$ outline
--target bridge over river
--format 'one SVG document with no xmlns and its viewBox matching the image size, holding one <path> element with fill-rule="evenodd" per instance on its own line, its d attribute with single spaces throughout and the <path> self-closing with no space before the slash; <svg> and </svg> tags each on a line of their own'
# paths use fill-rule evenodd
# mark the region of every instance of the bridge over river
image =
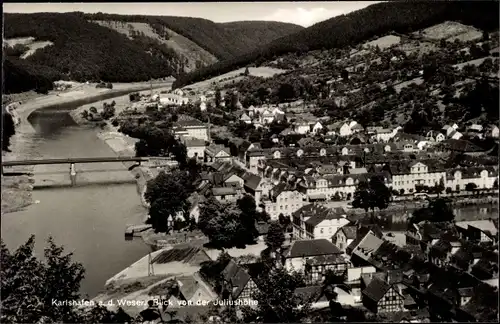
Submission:
<svg viewBox="0 0 500 324">
<path fill-rule="evenodd" d="M 45 159 L 33 159 L 6 161 L 1 161 L 2 170 L 2 174 L 6 176 L 24 174 L 51 175 L 49 183 L 41 184 L 36 182 L 34 187 L 55 186 L 73 186 L 77 185 L 77 174 L 88 174 L 98 172 L 111 173 L 114 171 L 124 171 L 124 162 L 134 162 L 125 165 L 129 171 L 145 162 L 146 166 L 154 166 L 159 167 L 172 165 L 172 160 L 169 158 L 151 157 L 115 156 L 113 157 L 91 157 L 69 158 Z M 60 168 L 53 172 L 45 172 L 29 171 L 16 169 L 16 167 L 44 165 L 62 165 L 66 163 L 69 167 L 67 174 L 61 172 Z M 84 165 L 87 164 L 98 164 L 100 169 L 90 168 L 92 169 L 79 167 L 77 170 L 77 165 Z M 134 180 L 130 177 L 122 179 L 109 179 L 109 182 L 130 182 Z M 87 177 L 85 184 L 91 184 L 92 180 Z M 102 162 L 111 166 L 102 168 Z M 113 168 L 113 164 L 122 164 L 117 168 Z"/>
</svg>

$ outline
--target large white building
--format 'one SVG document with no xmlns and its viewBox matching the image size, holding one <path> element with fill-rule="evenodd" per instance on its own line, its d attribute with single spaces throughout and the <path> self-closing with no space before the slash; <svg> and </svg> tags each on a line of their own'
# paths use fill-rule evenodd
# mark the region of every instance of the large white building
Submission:
<svg viewBox="0 0 500 324">
<path fill-rule="evenodd" d="M 282 213 L 285 216 L 290 216 L 296 211 L 303 207 L 305 203 L 305 195 L 294 188 L 284 183 L 280 183 L 269 191 L 269 196 L 263 199 L 262 200 L 265 210 L 270 216 L 272 220 L 277 220 Z"/>
<path fill-rule="evenodd" d="M 181 95 L 173 94 L 160 94 L 159 99 L 160 104 L 163 105 L 178 105 L 178 106 L 189 103 L 189 98 L 182 97 Z"/>
<path fill-rule="evenodd" d="M 198 160 L 203 161 L 205 156 L 205 149 L 206 145 L 205 141 L 199 139 L 193 138 L 185 138 L 183 137 L 182 139 L 187 150 L 187 154 L 188 158 L 195 158 Z"/>
<path fill-rule="evenodd" d="M 491 167 L 474 167 L 446 170 L 441 166 L 437 164 L 428 162 L 420 162 L 416 161 L 409 164 L 404 162 L 397 164 L 391 166 L 392 180 L 392 188 L 398 191 L 402 189 L 407 193 L 415 192 L 415 185 L 427 186 L 431 187 L 440 183 L 441 178 L 446 187 L 450 187 L 453 191 L 464 190 L 468 183 L 475 183 L 478 189 L 492 189 L 496 180 L 498 184 L 498 171 Z"/>
<path fill-rule="evenodd" d="M 498 171 L 491 167 L 470 167 L 468 168 L 462 168 L 450 170 L 446 173 L 446 182 L 445 180 L 446 187 L 448 187 L 455 191 L 464 190 L 468 183 L 472 183 L 476 185 L 478 189 L 490 189 L 494 188 L 495 180 L 498 186 Z"/>
<path fill-rule="evenodd" d="M 316 177 L 310 176 L 306 176 L 298 184 L 303 187 L 308 198 L 311 199 L 331 199 L 336 196 L 342 199 L 348 199 L 352 198 L 358 184 L 363 181 L 368 181 L 373 174 L 362 173 L 358 174 L 350 174 L 328 175 Z M 388 187 L 391 186 L 391 178 L 389 173 L 381 173 L 380 176 L 383 177 L 384 182 Z"/>
<path fill-rule="evenodd" d="M 413 192 L 415 189 L 415 185 L 429 186 L 430 187 L 439 184 L 441 177 L 445 182 L 446 178 L 446 171 L 438 165 L 433 164 L 431 165 L 427 165 L 421 162 L 417 161 L 409 163 L 405 161 L 400 163 L 391 165 L 392 181 L 392 189 L 399 191 L 402 189 L 407 193 Z"/>
<path fill-rule="evenodd" d="M 331 209 L 318 204 L 307 204 L 292 214 L 293 236 L 297 239 L 326 239 L 330 240 L 333 235 L 343 226 L 347 225 L 349 222 L 343 209 Z"/>
<path fill-rule="evenodd" d="M 174 133 L 179 136 L 184 136 L 186 137 L 199 139 L 205 141 L 209 140 L 208 128 L 205 124 L 198 120 L 190 117 L 184 116 L 179 116 L 178 120 L 173 126 Z"/>
</svg>

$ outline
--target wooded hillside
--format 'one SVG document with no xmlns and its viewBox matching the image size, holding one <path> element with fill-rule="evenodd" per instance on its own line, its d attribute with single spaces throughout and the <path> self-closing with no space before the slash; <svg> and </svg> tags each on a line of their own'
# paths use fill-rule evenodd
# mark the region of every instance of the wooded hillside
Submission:
<svg viewBox="0 0 500 324">
<path fill-rule="evenodd" d="M 85 14 L 80 12 L 64 13 L 4 14 L 4 39 L 32 37 L 38 41 L 49 41 L 54 44 L 44 48 L 25 58 L 21 58 L 22 51 L 4 46 L 4 58 L 6 62 L 4 72 L 4 93 L 15 93 L 35 89 L 43 93 L 51 89 L 53 81 L 63 79 L 83 81 L 130 82 L 143 81 L 177 75 L 182 69 L 183 61 L 174 50 L 157 40 L 139 33 L 133 34 L 131 38 L 114 30 L 92 22 L 92 20 L 108 20 L 130 22 L 146 22 L 159 34 L 169 37 L 164 28 L 170 29 L 193 41 L 220 59 L 228 59 L 249 51 L 255 46 L 303 28 L 297 25 L 276 23 L 272 24 L 264 23 L 262 27 L 257 23 L 227 30 L 224 26 L 208 20 L 196 18 L 151 16 L 131 16 L 100 14 Z"/>
<path fill-rule="evenodd" d="M 382 35 L 392 31 L 406 33 L 414 31 L 447 21 L 456 21 L 482 29 L 498 28 L 499 22 L 498 12 L 500 4 L 496 1 L 417 1 L 402 1 L 378 3 L 357 11 L 321 22 L 298 32 L 278 39 L 267 45 L 231 60 L 223 61 L 182 76 L 174 83 L 174 87 L 179 87 L 222 74 L 247 65 L 258 65 L 274 57 L 291 52 L 303 53 L 312 50 L 338 48 L 357 44 L 376 35 Z"/>
<path fill-rule="evenodd" d="M 101 20 L 131 22 L 143 22 L 148 23 L 154 27 L 157 31 L 164 27 L 168 28 L 180 34 L 194 42 L 220 59 L 229 59 L 247 52 L 259 46 L 270 42 L 278 38 L 298 31 L 303 29 L 303 27 L 292 24 L 277 22 L 263 22 L 259 21 L 249 22 L 235 22 L 224 24 L 219 24 L 209 20 L 200 18 L 167 16 L 118 15 L 114 14 L 96 13 L 98 14 L 86 14 L 85 17 L 90 20 Z"/>
</svg>

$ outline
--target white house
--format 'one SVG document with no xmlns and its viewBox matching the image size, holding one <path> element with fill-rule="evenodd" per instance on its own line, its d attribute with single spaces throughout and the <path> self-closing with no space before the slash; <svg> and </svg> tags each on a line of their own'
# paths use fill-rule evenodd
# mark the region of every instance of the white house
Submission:
<svg viewBox="0 0 500 324">
<path fill-rule="evenodd" d="M 333 243 L 326 239 L 315 239 L 311 240 L 302 240 L 294 241 L 288 250 L 284 253 L 285 264 L 285 269 L 290 272 L 296 271 L 305 274 L 306 278 L 309 283 L 316 282 L 321 282 L 328 270 L 338 273 L 343 273 L 347 271 L 348 266 L 348 262 L 343 258 L 342 253 Z"/>
<path fill-rule="evenodd" d="M 491 167 L 471 167 L 469 168 L 463 168 L 451 170 L 447 172 L 446 177 L 446 186 L 451 188 L 453 190 L 465 190 L 466 185 L 469 183 L 474 183 L 478 189 L 493 189 L 496 180 L 498 185 L 498 171 Z"/>
<path fill-rule="evenodd" d="M 244 112 L 240 118 L 240 122 L 241 121 L 247 124 L 251 124 L 252 122 L 251 118 L 245 113 Z"/>
<path fill-rule="evenodd" d="M 163 105 L 178 105 L 178 106 L 189 103 L 189 98 L 186 98 L 176 94 L 161 94 L 159 98 L 160 104 Z"/>
<path fill-rule="evenodd" d="M 208 128 L 205 124 L 198 120 L 190 117 L 184 116 L 179 116 L 179 120 L 173 124 L 174 131 L 176 135 L 184 135 L 191 138 L 196 138 L 201 140 L 208 141 Z"/>
<path fill-rule="evenodd" d="M 336 233 L 332 236 L 332 241 L 344 254 L 348 245 L 349 246 L 357 237 L 357 227 L 355 226 L 351 226 L 347 225 L 338 229 Z"/>
<path fill-rule="evenodd" d="M 205 148 L 205 154 L 207 162 L 215 162 L 220 161 L 218 162 L 230 161 L 231 159 L 232 158 L 228 148 L 224 147 L 223 145 L 211 144 L 211 145 Z"/>
<path fill-rule="evenodd" d="M 462 134 L 459 132 L 455 130 L 453 131 L 451 131 L 448 136 L 449 136 L 449 138 L 457 140 L 461 138 L 462 136 L 463 138 L 463 134 Z"/>
<path fill-rule="evenodd" d="M 195 158 L 199 160 L 203 161 L 205 156 L 205 141 L 198 139 L 195 138 L 191 139 L 183 137 L 183 141 L 185 146 L 186 146 L 188 159 L 189 158 Z"/>
<path fill-rule="evenodd" d="M 339 135 L 343 137 L 349 136 L 352 135 L 352 131 L 350 125 L 348 123 L 344 123 L 340 128 L 339 131 Z"/>
<path fill-rule="evenodd" d="M 280 214 L 283 214 L 285 216 L 290 216 L 296 211 L 303 207 L 305 203 L 305 195 L 294 188 L 284 183 L 280 183 L 270 190 L 268 197 L 263 199 L 262 202 L 264 205 L 265 210 L 270 216 L 272 220 L 278 220 Z"/>
<path fill-rule="evenodd" d="M 454 125 L 445 125 L 443 128 L 443 129 L 446 133 L 446 136 L 449 137 L 450 137 L 450 133 L 452 133 L 452 132 L 457 130 L 459 128 L 457 124 L 452 124 Z"/>
<path fill-rule="evenodd" d="M 273 109 L 272 113 L 274 116 L 286 114 L 283 111 L 276 107 L 276 108 Z"/>
<path fill-rule="evenodd" d="M 304 121 L 298 121 L 293 124 L 294 129 L 293 129 L 296 133 L 301 134 L 306 134 L 310 132 L 310 125 L 308 122 Z"/>
<path fill-rule="evenodd" d="M 273 113 L 269 112 L 269 110 L 265 110 L 260 116 L 260 122 L 263 124 L 269 124 L 273 122 L 275 117 Z"/>
<path fill-rule="evenodd" d="M 318 204 L 309 204 L 304 206 L 292 214 L 293 232 L 293 236 L 297 239 L 318 239 L 322 238 L 330 240 L 334 233 L 336 233 L 339 228 L 349 223 L 349 222 L 343 209 L 331 209 Z"/>
<path fill-rule="evenodd" d="M 312 132 L 315 134 L 321 133 L 320 132 L 323 130 L 323 126 L 319 121 L 315 123 L 312 128 Z"/>
<path fill-rule="evenodd" d="M 207 107 L 206 102 L 200 102 L 199 107 L 200 107 L 200 111 L 206 111 L 207 109 Z"/>
<path fill-rule="evenodd" d="M 499 138 L 499 127 L 496 125 L 491 125 L 490 136 L 494 138 Z"/>
</svg>

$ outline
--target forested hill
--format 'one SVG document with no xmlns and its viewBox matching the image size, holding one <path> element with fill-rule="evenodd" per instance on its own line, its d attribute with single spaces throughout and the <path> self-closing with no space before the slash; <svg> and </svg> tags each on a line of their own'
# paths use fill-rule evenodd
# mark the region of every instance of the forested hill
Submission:
<svg viewBox="0 0 500 324">
<path fill-rule="evenodd" d="M 189 17 L 161 16 L 122 15 L 112 14 L 98 13 L 96 14 L 86 14 L 87 19 L 101 21 L 141 22 L 148 23 L 157 30 L 167 28 L 186 37 L 221 60 L 233 58 L 257 47 L 289 34 L 294 33 L 305 28 L 300 26 L 288 23 L 259 21 L 255 22 L 235 22 L 226 24 L 214 22 L 206 19 Z"/>
<path fill-rule="evenodd" d="M 237 22 L 221 23 L 217 25 L 227 33 L 233 35 L 237 35 L 238 40 L 247 46 L 244 47 L 249 47 L 253 49 L 268 43 L 283 36 L 292 34 L 304 29 L 305 28 L 294 24 L 269 21 L 239 21 Z M 239 54 L 244 54 L 244 52 Z"/>
<path fill-rule="evenodd" d="M 302 28 L 294 25 L 278 23 L 261 27 L 257 24 L 253 26 L 238 27 L 233 30 L 227 30 L 223 24 L 217 24 L 208 20 L 196 18 L 152 16 L 132 16 L 97 14 L 85 14 L 80 12 L 63 13 L 4 14 L 4 41 L 3 46 L 5 63 L 3 89 L 4 93 L 13 93 L 36 89 L 44 92 L 50 89 L 53 81 L 60 79 L 68 79 L 79 81 L 133 82 L 179 75 L 187 71 L 221 60 L 230 59 L 255 47 Z M 126 23 L 120 27 L 117 22 Z"/>
<path fill-rule="evenodd" d="M 340 48 L 357 44 L 376 35 L 383 35 L 393 31 L 403 33 L 407 33 L 447 21 L 456 21 L 485 30 L 498 28 L 499 22 L 498 12 L 500 7 L 498 1 L 400 1 L 378 3 L 357 11 L 321 22 L 293 34 L 285 36 L 236 58 L 219 62 L 178 78 L 174 86 L 179 87 L 225 73 L 247 65 L 258 65 L 274 57 L 291 52 L 301 53 L 313 50 L 323 49 Z"/>
</svg>

